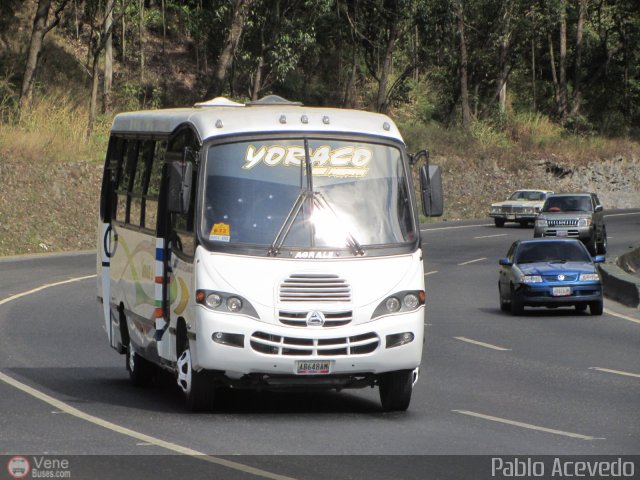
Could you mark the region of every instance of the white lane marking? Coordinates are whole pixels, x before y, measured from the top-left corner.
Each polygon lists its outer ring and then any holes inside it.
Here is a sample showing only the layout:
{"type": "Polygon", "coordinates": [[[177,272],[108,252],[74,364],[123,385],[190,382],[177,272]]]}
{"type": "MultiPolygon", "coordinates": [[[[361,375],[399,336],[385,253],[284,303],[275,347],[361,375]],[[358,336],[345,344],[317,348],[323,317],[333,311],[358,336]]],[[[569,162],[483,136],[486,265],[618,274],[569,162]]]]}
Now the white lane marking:
{"type": "Polygon", "coordinates": [[[608,214],[603,215],[606,217],[624,216],[635,215],[636,215],[640,214],[640,212],[631,212],[629,213],[608,214]]]}
{"type": "Polygon", "coordinates": [[[464,410],[451,410],[454,412],[487,420],[533,430],[569,437],[584,440],[606,440],[603,438],[584,435],[535,425],[512,420],[502,418],[464,410]]]}
{"type": "Polygon", "coordinates": [[[50,405],[59,410],[80,419],[120,434],[128,436],[146,444],[155,445],[173,452],[185,455],[214,464],[256,476],[273,480],[292,480],[292,478],[266,471],[239,463],[208,455],[204,453],[150,436],[86,413],[17,380],[5,374],[0,371],[0,381],[12,386],[21,391],[50,405]]]}
{"type": "Polygon", "coordinates": [[[458,264],[458,266],[462,266],[478,262],[488,259],[485,257],[481,257],[483,258],[480,258],[468,261],[461,263],[458,264]]]}
{"type": "Polygon", "coordinates": [[[494,234],[494,235],[476,236],[472,238],[477,239],[493,238],[496,237],[507,236],[507,234],[494,234]]]}
{"type": "Polygon", "coordinates": [[[615,312],[609,309],[605,308],[603,311],[608,314],[634,323],[640,324],[640,319],[635,319],[631,317],[615,312]]]}
{"type": "Polygon", "coordinates": [[[438,271],[431,271],[424,274],[425,278],[426,276],[438,273],[438,271]]]}
{"type": "Polygon", "coordinates": [[[474,340],[464,337],[452,337],[454,338],[461,341],[476,345],[495,350],[502,351],[511,351],[511,349],[498,346],[487,343],[474,340]]]}
{"type": "Polygon", "coordinates": [[[486,224],[466,225],[462,226],[440,227],[424,229],[419,230],[422,232],[434,231],[443,230],[457,229],[472,228],[490,226],[494,225],[488,223],[486,224]]]}
{"type": "Polygon", "coordinates": [[[640,378],[640,374],[610,369],[598,367],[591,367],[588,369],[592,370],[596,370],[602,372],[620,375],[624,376],[628,376],[638,378],[640,378]]]}
{"type": "Polygon", "coordinates": [[[45,289],[61,285],[77,282],[88,279],[96,277],[96,273],[92,275],[72,278],[67,280],[57,282],[43,285],[28,291],[13,295],[10,296],[4,299],[0,300],[0,306],[22,297],[38,292],[45,289]]]}

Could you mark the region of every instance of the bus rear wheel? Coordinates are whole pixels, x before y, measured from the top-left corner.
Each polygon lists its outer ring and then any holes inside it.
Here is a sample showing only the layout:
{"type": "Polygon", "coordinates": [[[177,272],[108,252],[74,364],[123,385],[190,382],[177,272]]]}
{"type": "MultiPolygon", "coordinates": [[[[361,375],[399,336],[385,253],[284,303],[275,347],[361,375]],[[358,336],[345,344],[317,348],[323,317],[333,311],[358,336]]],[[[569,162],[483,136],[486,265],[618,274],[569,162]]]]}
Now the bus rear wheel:
{"type": "Polygon", "coordinates": [[[394,411],[406,411],[410,404],[413,386],[413,371],[407,370],[405,371],[398,371],[385,373],[380,376],[379,381],[379,391],[382,408],[385,412],[394,411]]]}

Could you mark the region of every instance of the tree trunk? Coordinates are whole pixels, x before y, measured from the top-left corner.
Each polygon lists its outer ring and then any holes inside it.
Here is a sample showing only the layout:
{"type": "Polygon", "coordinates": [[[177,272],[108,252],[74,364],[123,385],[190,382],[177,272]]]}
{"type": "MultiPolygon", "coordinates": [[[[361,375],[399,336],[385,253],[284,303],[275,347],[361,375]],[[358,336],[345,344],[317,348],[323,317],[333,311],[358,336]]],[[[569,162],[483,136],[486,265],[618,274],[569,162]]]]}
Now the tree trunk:
{"type": "Polygon", "coordinates": [[[552,76],[552,80],[556,105],[557,107],[560,103],[560,92],[557,75],[557,71],[555,62],[554,49],[553,42],[551,34],[548,34],[549,53],[550,59],[550,68],[552,76]]]}
{"type": "Polygon", "coordinates": [[[571,114],[572,116],[578,114],[580,109],[582,98],[580,80],[581,80],[580,75],[583,37],[584,21],[586,5],[586,0],[579,0],[579,7],[578,20],[576,34],[575,56],[573,90],[571,114]]]}
{"type": "Polygon", "coordinates": [[[126,17],[125,13],[126,5],[126,0],[122,0],[122,62],[125,63],[126,59],[126,17]]]}
{"type": "Polygon", "coordinates": [[[166,46],[166,28],[165,7],[165,0],[161,0],[162,21],[163,32],[162,49],[162,53],[165,54],[166,49],[165,44],[166,46]]]}
{"type": "Polygon", "coordinates": [[[92,77],[92,85],[90,103],[90,107],[88,124],[87,129],[87,137],[91,136],[95,124],[96,112],[96,108],[98,92],[99,78],[99,56],[100,50],[96,49],[97,53],[95,51],[93,56],[92,77]]]}
{"type": "Polygon", "coordinates": [[[42,48],[46,28],[46,24],[51,4],[51,0],[39,0],[35,16],[34,17],[33,28],[25,68],[22,84],[19,102],[19,108],[21,112],[26,106],[30,106],[32,101],[34,80],[39,58],[42,48]]]}
{"type": "Polygon", "coordinates": [[[139,65],[140,69],[140,83],[144,83],[145,63],[144,48],[145,40],[145,36],[144,32],[145,28],[144,21],[144,0],[139,0],[138,6],[139,8],[139,39],[140,57],[140,61],[139,65]]]}
{"type": "Polygon", "coordinates": [[[511,24],[511,12],[512,2],[508,0],[504,2],[504,12],[502,24],[502,36],[500,44],[500,72],[498,80],[499,98],[499,109],[501,114],[506,113],[507,91],[507,80],[510,70],[508,63],[508,58],[510,47],[510,42],[511,32],[510,28],[511,24]]]}
{"type": "Polygon", "coordinates": [[[469,100],[467,71],[468,67],[468,56],[465,36],[464,13],[461,0],[456,1],[456,14],[458,22],[458,34],[460,38],[460,90],[462,109],[462,125],[464,129],[469,129],[471,122],[471,114],[469,100]]]}
{"type": "Polygon", "coordinates": [[[206,94],[207,98],[211,98],[219,96],[222,94],[237,47],[243,31],[246,12],[247,8],[253,0],[234,0],[232,16],[229,29],[225,41],[224,46],[220,54],[211,84],[206,94]]]}
{"type": "Polygon", "coordinates": [[[111,92],[113,76],[113,60],[112,37],[112,26],[113,16],[114,0],[107,0],[105,7],[105,14],[104,31],[106,32],[105,51],[104,81],[103,86],[103,102],[102,109],[103,113],[109,112],[111,109],[111,92]]]}
{"type": "Polygon", "coordinates": [[[251,95],[251,100],[254,101],[258,100],[260,92],[262,88],[262,78],[264,66],[264,56],[261,54],[258,59],[258,63],[256,67],[251,95]]]}
{"type": "MultiPolygon", "coordinates": [[[[389,27],[389,36],[386,47],[378,84],[378,89],[376,101],[376,112],[385,112],[387,108],[387,93],[389,78],[391,73],[393,56],[398,37],[398,26],[397,15],[394,14],[389,27]]],[[[397,4],[394,3],[398,9],[397,4]]]]}
{"type": "Polygon", "coordinates": [[[535,38],[532,38],[531,43],[531,60],[532,82],[532,109],[534,113],[537,109],[536,100],[536,67],[535,44],[535,38]]]}
{"type": "Polygon", "coordinates": [[[567,33],[566,14],[566,0],[562,0],[560,3],[560,41],[559,50],[560,54],[559,61],[559,95],[558,114],[563,123],[566,119],[567,115],[568,96],[567,91],[566,60],[567,47],[566,38],[567,33]]]}

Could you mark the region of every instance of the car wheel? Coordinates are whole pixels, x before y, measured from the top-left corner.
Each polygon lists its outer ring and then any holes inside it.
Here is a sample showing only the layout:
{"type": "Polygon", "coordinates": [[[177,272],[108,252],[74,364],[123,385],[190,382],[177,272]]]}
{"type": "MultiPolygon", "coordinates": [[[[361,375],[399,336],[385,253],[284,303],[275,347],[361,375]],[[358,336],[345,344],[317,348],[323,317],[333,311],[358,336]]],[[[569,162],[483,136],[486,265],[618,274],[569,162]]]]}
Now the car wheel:
{"type": "Polygon", "coordinates": [[[126,357],[126,365],[130,379],[135,386],[146,386],[151,382],[153,374],[153,364],[141,356],[136,353],[130,340],[127,348],[126,357]]]}
{"type": "Polygon", "coordinates": [[[597,251],[596,244],[596,236],[594,231],[594,235],[587,241],[586,245],[587,249],[591,256],[595,256],[597,251]]]}
{"type": "Polygon", "coordinates": [[[592,302],[589,304],[590,314],[593,315],[602,315],[603,311],[603,301],[601,300],[599,301],[592,302]]]}
{"type": "Polygon", "coordinates": [[[521,315],[524,311],[524,306],[522,301],[518,297],[512,284],[511,289],[510,310],[512,315],[521,315]]]}
{"type": "Polygon", "coordinates": [[[186,340],[181,354],[178,359],[177,365],[178,369],[178,374],[177,381],[178,385],[185,395],[185,401],[187,409],[194,412],[209,410],[213,408],[215,399],[215,386],[213,377],[205,372],[195,372],[192,366],[192,360],[188,340],[186,340]]]}
{"type": "Polygon", "coordinates": [[[585,303],[580,303],[575,305],[575,308],[577,312],[583,312],[586,310],[587,306],[587,304],[585,303]]]}
{"type": "Polygon", "coordinates": [[[518,222],[520,227],[522,228],[526,228],[527,227],[529,222],[527,221],[520,221],[518,222]]]}
{"type": "Polygon", "coordinates": [[[398,371],[382,373],[379,378],[379,393],[383,411],[406,411],[410,403],[412,393],[414,376],[411,370],[398,371]]]}
{"type": "Polygon", "coordinates": [[[504,219],[498,218],[494,218],[494,222],[496,227],[500,228],[504,227],[505,221],[504,219]]]}
{"type": "Polygon", "coordinates": [[[510,306],[509,302],[504,299],[502,293],[501,289],[501,285],[499,283],[498,287],[499,291],[499,298],[500,310],[504,312],[509,312],[510,310],[510,306]]]}
{"type": "Polygon", "coordinates": [[[607,250],[607,236],[606,229],[604,226],[602,232],[602,237],[601,241],[597,245],[597,253],[601,255],[606,254],[607,250]]]}

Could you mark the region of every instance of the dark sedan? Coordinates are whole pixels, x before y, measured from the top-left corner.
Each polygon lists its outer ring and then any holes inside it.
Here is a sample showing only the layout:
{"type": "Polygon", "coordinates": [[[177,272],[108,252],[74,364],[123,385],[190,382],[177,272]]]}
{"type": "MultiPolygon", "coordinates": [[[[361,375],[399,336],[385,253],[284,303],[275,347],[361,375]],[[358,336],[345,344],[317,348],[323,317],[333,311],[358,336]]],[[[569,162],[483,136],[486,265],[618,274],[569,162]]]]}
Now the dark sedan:
{"type": "Polygon", "coordinates": [[[498,283],[500,307],[504,311],[509,311],[515,315],[522,314],[525,306],[556,308],[564,306],[573,306],[579,311],[584,311],[588,307],[592,315],[601,315],[603,311],[603,299],[601,279],[595,264],[604,261],[603,255],[592,258],[583,243],[576,239],[535,239],[517,241],[512,244],[505,258],[500,259],[499,285],[498,283]]]}

